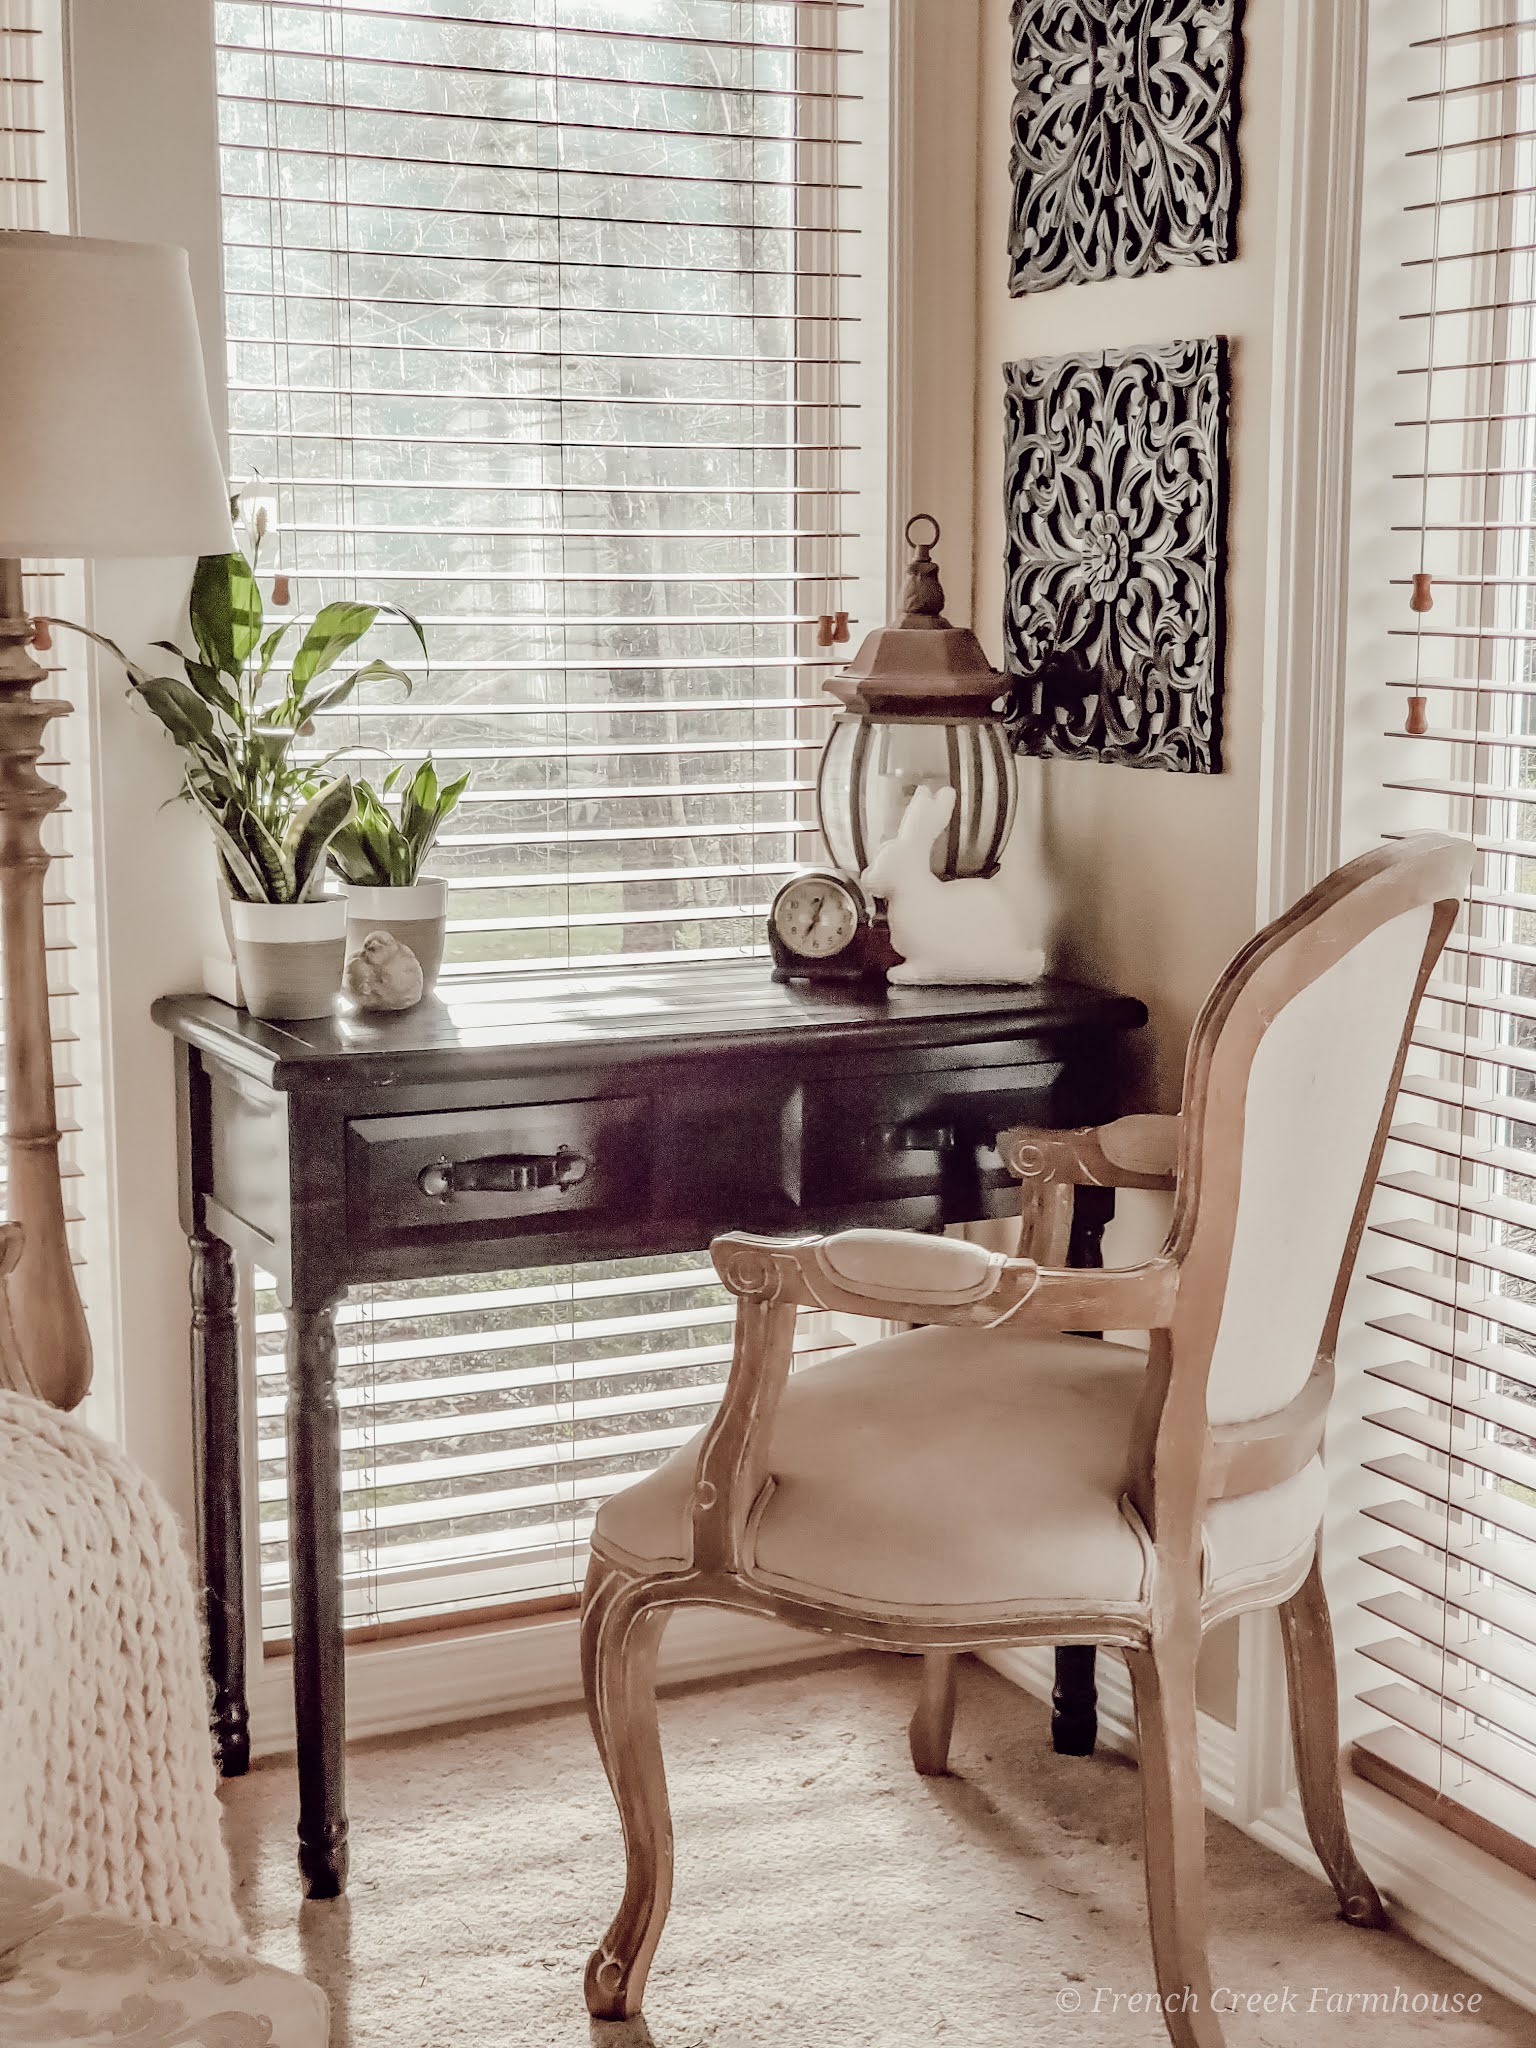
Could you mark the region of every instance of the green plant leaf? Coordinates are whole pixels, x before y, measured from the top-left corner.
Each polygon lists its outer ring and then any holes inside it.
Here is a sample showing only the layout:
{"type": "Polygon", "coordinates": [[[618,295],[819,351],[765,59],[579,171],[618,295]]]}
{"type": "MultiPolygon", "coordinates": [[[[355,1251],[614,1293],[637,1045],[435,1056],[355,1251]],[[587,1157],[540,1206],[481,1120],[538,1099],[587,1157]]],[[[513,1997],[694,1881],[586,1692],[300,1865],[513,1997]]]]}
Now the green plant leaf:
{"type": "Polygon", "coordinates": [[[332,845],[332,861],[344,878],[355,885],[384,887],[396,884],[401,878],[400,868],[409,858],[409,851],[379,793],[364,779],[355,783],[353,816],[332,845]]]}
{"type": "Polygon", "coordinates": [[[281,844],[257,815],[237,799],[226,804],[211,803],[189,783],[189,792],[208,816],[230,886],[242,900],[258,902],[292,902],[292,875],[286,864],[281,844]]]}
{"type": "Polygon", "coordinates": [[[215,738],[215,724],[212,712],[192,685],[175,678],[145,676],[134,684],[135,691],[161,723],[179,747],[190,752],[215,738]]]}
{"type": "MultiPolygon", "coordinates": [[[[55,617],[48,619],[47,624],[62,627],[87,639],[111,654],[121,665],[127,674],[131,683],[136,686],[147,677],[147,671],[127,656],[118,644],[107,636],[92,629],[64,619],[55,617]]],[[[173,649],[182,660],[187,658],[178,649],[173,649]]]]}
{"type": "Polygon", "coordinates": [[[423,628],[417,617],[403,607],[396,605],[389,605],[383,608],[391,611],[409,626],[420,648],[425,672],[430,678],[430,656],[426,636],[423,628]]]}
{"type": "Polygon", "coordinates": [[[438,785],[434,766],[429,756],[420,764],[403,791],[401,802],[400,827],[402,834],[414,845],[431,832],[438,796],[438,785]]]}
{"type": "Polygon", "coordinates": [[[189,620],[202,660],[221,674],[238,681],[248,658],[260,639],[263,620],[262,599],[250,566],[243,555],[236,553],[199,557],[189,599],[189,620]]]}
{"type": "Polygon", "coordinates": [[[258,680],[264,679],[268,673],[282,641],[292,629],[294,622],[290,620],[277,627],[261,641],[258,654],[257,676],[258,680]]]}
{"type": "Polygon", "coordinates": [[[251,902],[265,901],[262,879],[237,841],[226,831],[218,818],[210,811],[209,820],[214,836],[216,854],[232,896],[239,900],[251,902]]]}
{"type": "Polygon", "coordinates": [[[379,660],[370,663],[324,689],[307,692],[293,704],[289,713],[296,725],[305,725],[318,715],[344,703],[361,681],[391,679],[402,682],[408,695],[412,687],[410,677],[386,662],[379,660]]]}
{"type": "Polygon", "coordinates": [[[393,876],[374,834],[355,815],[333,839],[330,851],[331,863],[347,882],[359,886],[385,887],[391,884],[393,876]]]}
{"type": "Polygon", "coordinates": [[[266,900],[277,902],[293,900],[293,873],[285,857],[282,842],[266,821],[252,808],[226,814],[226,829],[232,828],[255,862],[264,879],[268,892],[266,900]]]}
{"type": "Polygon", "coordinates": [[[316,675],[328,669],[367,632],[377,617],[381,607],[349,600],[328,603],[319,610],[294,657],[291,670],[292,688],[301,692],[316,675]]]}
{"type": "Polygon", "coordinates": [[[293,741],[296,735],[292,728],[269,724],[255,727],[251,735],[250,749],[254,758],[269,775],[279,774],[285,768],[293,741]]]}
{"type": "Polygon", "coordinates": [[[215,669],[183,653],[182,657],[188,680],[206,702],[215,706],[233,722],[239,724],[245,716],[242,707],[235,697],[225,686],[215,669]]]}
{"type": "Polygon", "coordinates": [[[405,787],[401,802],[399,833],[411,851],[407,881],[417,880],[435,843],[443,823],[456,807],[469,781],[468,771],[447,785],[440,785],[433,760],[429,756],[418,767],[405,787]]]}
{"type": "Polygon", "coordinates": [[[323,884],[327,852],[333,840],[354,812],[353,783],[344,775],[321,788],[292,818],[285,833],[282,850],[285,864],[293,879],[292,901],[305,902],[318,895],[323,884]]]}

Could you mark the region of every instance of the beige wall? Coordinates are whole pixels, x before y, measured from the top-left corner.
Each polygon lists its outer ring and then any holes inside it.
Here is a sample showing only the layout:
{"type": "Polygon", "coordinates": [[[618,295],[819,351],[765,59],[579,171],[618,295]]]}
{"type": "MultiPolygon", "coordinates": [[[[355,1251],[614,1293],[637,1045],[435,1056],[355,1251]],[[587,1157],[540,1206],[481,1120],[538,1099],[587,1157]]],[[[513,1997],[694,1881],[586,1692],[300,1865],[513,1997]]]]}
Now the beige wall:
{"type": "Polygon", "coordinates": [[[1014,863],[1044,862],[1060,896],[1057,963],[1062,971],[1139,995],[1152,1010],[1136,1084],[1140,1107],[1176,1107],[1184,1047],[1195,1012],[1218,970],[1258,922],[1265,762],[1265,637],[1277,245],[1283,4],[1249,8],[1241,145],[1243,178],[1238,260],[1229,265],[1067,287],[1015,300],[1007,295],[1010,84],[1009,0],[982,0],[974,623],[992,660],[1001,656],[1003,530],[1001,365],[1015,358],[1217,335],[1228,336],[1232,360],[1230,557],[1223,774],[1205,778],[1085,763],[1021,761],[1025,814],[1035,829],[1012,849],[1014,863]]]}
{"type": "MultiPolygon", "coordinates": [[[[172,1050],[148,1012],[157,995],[199,985],[201,960],[219,930],[206,830],[186,806],[173,801],[180,780],[175,755],[152,718],[130,702],[120,671],[101,658],[84,711],[92,720],[100,1000],[108,1127],[108,1200],[117,1240],[113,1279],[118,1356],[100,1362],[116,1379],[113,1403],[123,1444],[188,1520],[193,1510],[191,1392],[188,1356],[187,1246],[179,1228],[172,1050]]],[[[76,229],[83,234],[178,243],[189,250],[216,421],[222,413],[223,362],[217,158],[212,91],[212,9],[177,0],[69,0],[76,229]],[[146,43],[157,51],[153,66],[142,61],[146,43]]],[[[153,659],[151,641],[181,632],[191,562],[121,562],[96,566],[92,609],[95,622],[139,657],[153,659]]]]}

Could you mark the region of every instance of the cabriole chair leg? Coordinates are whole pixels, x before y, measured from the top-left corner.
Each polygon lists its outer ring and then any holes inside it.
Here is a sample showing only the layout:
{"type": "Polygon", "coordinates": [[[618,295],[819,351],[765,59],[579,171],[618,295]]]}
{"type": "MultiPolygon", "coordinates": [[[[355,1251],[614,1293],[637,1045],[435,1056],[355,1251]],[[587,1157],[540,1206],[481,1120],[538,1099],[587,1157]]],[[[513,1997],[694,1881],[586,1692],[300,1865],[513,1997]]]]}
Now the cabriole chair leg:
{"type": "Polygon", "coordinates": [[[622,2020],[638,2014],[649,1969],[670,1904],[673,1867],[672,1829],[659,1730],[655,1686],[656,1654],[671,1608],[656,1603],[648,1585],[593,1562],[584,1600],[581,1642],[584,1690],[594,1734],[621,1818],[627,1860],[625,1888],[621,1905],[604,1939],[588,1960],[584,1988],[588,2010],[595,2019],[622,2020]]]}
{"type": "Polygon", "coordinates": [[[1342,1800],[1336,1662],[1333,1634],[1318,1560],[1315,1556],[1303,1586],[1278,1608],[1287,1670],[1289,1707],[1298,1790],[1310,1839],[1337,1896],[1343,1918],[1356,1926],[1383,1928],[1390,1922],[1376,1889],[1356,1858],[1342,1800]]]}
{"type": "Polygon", "coordinates": [[[925,1776],[946,1775],[956,1700],[956,1655],[948,1652],[931,1652],[924,1655],[919,1699],[909,1726],[909,1740],[913,1763],[918,1773],[925,1776]]]}
{"type": "Polygon", "coordinates": [[[1155,1976],[1167,2029],[1175,2048],[1224,2048],[1225,2036],[1212,2004],[1206,1932],[1205,1865],[1205,1807],[1198,1748],[1195,1688],[1195,1645],[1175,1651],[1165,1646],[1125,1652],[1133,1690],[1143,1812],[1145,1876],[1155,1976]]]}

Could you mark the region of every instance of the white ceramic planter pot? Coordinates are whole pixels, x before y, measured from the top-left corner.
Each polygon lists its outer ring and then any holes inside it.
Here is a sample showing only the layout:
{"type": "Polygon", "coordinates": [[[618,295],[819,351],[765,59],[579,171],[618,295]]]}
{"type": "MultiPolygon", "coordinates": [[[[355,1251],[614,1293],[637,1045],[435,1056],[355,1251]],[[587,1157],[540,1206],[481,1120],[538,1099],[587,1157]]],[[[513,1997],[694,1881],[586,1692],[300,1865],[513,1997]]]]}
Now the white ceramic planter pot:
{"type": "Polygon", "coordinates": [[[422,970],[424,995],[431,995],[442,960],[446,929],[448,885],[445,879],[428,877],[408,886],[382,887],[346,884],[346,956],[349,961],[373,932],[384,931],[414,952],[422,970]]]}
{"type": "Polygon", "coordinates": [[[347,909],[344,898],[336,896],[296,905],[231,902],[230,915],[237,962],[246,1007],[253,1016],[277,1020],[305,1020],[328,1015],[340,989],[345,958],[347,909]]]}

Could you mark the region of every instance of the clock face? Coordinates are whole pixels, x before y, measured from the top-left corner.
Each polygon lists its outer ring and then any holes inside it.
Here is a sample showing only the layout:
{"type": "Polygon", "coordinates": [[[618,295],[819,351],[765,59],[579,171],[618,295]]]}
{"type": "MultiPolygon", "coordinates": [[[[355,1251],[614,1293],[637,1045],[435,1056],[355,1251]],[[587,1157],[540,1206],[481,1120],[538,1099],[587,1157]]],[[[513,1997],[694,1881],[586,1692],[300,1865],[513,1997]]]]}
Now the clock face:
{"type": "Polygon", "coordinates": [[[829,874],[813,873],[794,878],[781,889],[772,906],[772,924],[783,945],[805,960],[827,960],[843,952],[857,935],[860,919],[859,901],[853,888],[841,878],[829,874]]]}

